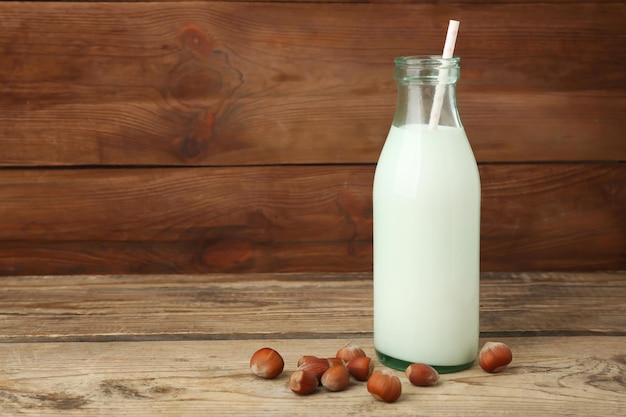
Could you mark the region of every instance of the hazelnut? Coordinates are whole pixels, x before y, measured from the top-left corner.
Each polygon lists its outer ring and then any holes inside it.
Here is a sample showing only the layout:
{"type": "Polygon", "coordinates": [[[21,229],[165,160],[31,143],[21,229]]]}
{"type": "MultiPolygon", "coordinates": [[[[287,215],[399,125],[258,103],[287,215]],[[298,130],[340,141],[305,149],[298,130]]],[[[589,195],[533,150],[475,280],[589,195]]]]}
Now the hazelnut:
{"type": "Polygon", "coordinates": [[[495,373],[503,371],[512,360],[512,353],[509,347],[505,344],[501,342],[487,342],[483,347],[479,353],[479,363],[482,369],[491,373],[495,373]]]}
{"type": "Polygon", "coordinates": [[[321,378],[321,384],[327,389],[334,392],[339,391],[346,389],[350,382],[350,375],[348,370],[345,366],[341,365],[337,365],[329,368],[325,371],[321,378]]]}
{"type": "Polygon", "coordinates": [[[297,367],[301,367],[299,366],[303,364],[302,363],[312,360],[320,359],[318,357],[310,355],[305,355],[300,357],[297,363],[297,367]]]}
{"type": "Polygon", "coordinates": [[[352,359],[346,365],[347,369],[354,378],[360,381],[364,381],[368,380],[374,369],[374,362],[369,357],[365,356],[352,359]]]}
{"type": "Polygon", "coordinates": [[[339,365],[343,366],[345,365],[344,361],[340,358],[335,357],[331,358],[327,358],[330,367],[339,365]]]}
{"type": "Polygon", "coordinates": [[[284,366],[284,360],[278,352],[268,347],[260,349],[253,354],[250,361],[250,368],[252,373],[262,378],[273,379],[282,373],[284,366]]]}
{"type": "Polygon", "coordinates": [[[426,364],[415,363],[408,366],[405,372],[409,380],[413,385],[418,386],[428,386],[436,384],[439,378],[439,373],[432,367],[426,364]]]}
{"type": "Polygon", "coordinates": [[[325,371],[330,367],[328,360],[326,359],[315,357],[308,357],[306,360],[302,361],[298,367],[298,370],[303,370],[308,371],[314,374],[318,380],[320,380],[325,371]]]}
{"type": "Polygon", "coordinates": [[[377,400],[389,403],[395,402],[400,397],[402,389],[402,385],[399,378],[390,370],[385,369],[383,370],[373,372],[368,380],[367,385],[368,392],[377,400]]]}
{"type": "Polygon", "coordinates": [[[290,376],[289,383],[289,388],[295,393],[299,395],[304,395],[309,394],[313,392],[317,389],[318,385],[318,380],[316,376],[311,372],[303,370],[297,370],[290,376]]]}
{"type": "Polygon", "coordinates": [[[365,352],[358,346],[349,342],[347,343],[338,350],[335,357],[342,359],[346,363],[353,359],[357,357],[362,357],[366,356],[365,352]]]}

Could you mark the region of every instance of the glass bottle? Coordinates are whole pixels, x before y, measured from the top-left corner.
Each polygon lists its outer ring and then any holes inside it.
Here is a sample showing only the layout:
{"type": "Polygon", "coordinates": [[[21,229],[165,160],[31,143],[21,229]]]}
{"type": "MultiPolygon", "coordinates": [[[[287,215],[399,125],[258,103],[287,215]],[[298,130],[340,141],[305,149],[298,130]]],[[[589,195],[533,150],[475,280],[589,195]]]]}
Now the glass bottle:
{"type": "Polygon", "coordinates": [[[478,352],[479,321],[480,179],[476,161],[460,119],[456,101],[456,86],[460,72],[459,57],[445,59],[440,56],[410,56],[395,58],[395,79],[398,87],[396,112],[376,168],[373,191],[373,219],[374,343],[378,359],[387,366],[402,370],[412,363],[427,363],[442,373],[457,371],[471,367],[478,352]],[[442,98],[439,121],[432,121],[433,104],[442,98]]]}

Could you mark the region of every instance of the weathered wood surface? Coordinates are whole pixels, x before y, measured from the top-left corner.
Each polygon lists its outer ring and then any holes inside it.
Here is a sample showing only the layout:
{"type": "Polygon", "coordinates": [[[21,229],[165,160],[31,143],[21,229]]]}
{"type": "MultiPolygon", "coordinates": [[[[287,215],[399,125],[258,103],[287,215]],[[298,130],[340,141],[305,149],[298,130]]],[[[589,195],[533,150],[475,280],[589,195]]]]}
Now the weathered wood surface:
{"type": "MultiPolygon", "coordinates": [[[[442,375],[438,386],[421,388],[410,385],[401,372],[396,372],[403,382],[403,393],[398,403],[388,404],[375,401],[367,391],[364,383],[353,381],[345,392],[330,393],[321,388],[313,395],[299,398],[287,388],[288,378],[301,354],[333,355],[346,339],[289,339],[220,341],[85,343],[0,344],[0,412],[5,415],[70,416],[263,416],[344,416],[349,415],[378,416],[383,415],[406,416],[424,415],[433,416],[524,416],[533,415],[622,417],[626,411],[624,375],[626,371],[625,337],[539,337],[498,339],[510,345],[514,353],[514,361],[504,373],[495,375],[485,373],[477,366],[457,374],[442,375]],[[283,373],[277,380],[262,380],[250,374],[248,362],[255,349],[271,345],[284,355],[287,364],[283,373]]],[[[348,339],[361,345],[369,353],[374,353],[371,339],[348,339]]]]}
{"type": "MultiPolygon", "coordinates": [[[[330,271],[370,271],[372,263],[371,194],[374,166],[339,166],[237,167],[173,169],[93,170],[5,170],[0,172],[0,272],[5,275],[95,273],[154,273],[330,271]]],[[[626,164],[566,164],[486,165],[480,167],[483,190],[482,241],[482,267],[483,271],[532,270],[626,270],[626,164]]]]}
{"type": "Polygon", "coordinates": [[[502,374],[487,374],[477,366],[461,373],[442,375],[439,385],[423,389],[411,386],[401,372],[396,372],[403,382],[403,395],[395,405],[378,403],[367,393],[364,383],[353,382],[345,392],[328,393],[321,389],[312,396],[297,397],[287,389],[287,380],[301,354],[331,356],[347,341],[356,342],[373,356],[371,329],[371,277],[367,274],[289,274],[24,277],[4,277],[0,291],[0,415],[128,416],[265,415],[401,415],[526,416],[530,415],[622,417],[626,411],[626,303],[626,273],[577,274],[539,273],[535,274],[485,274],[482,278],[482,343],[489,340],[502,340],[512,348],[514,360],[502,374]],[[260,380],[249,372],[249,358],[257,348],[272,346],[285,357],[285,372],[275,381],[260,380]]]}
{"type": "Polygon", "coordinates": [[[440,53],[448,19],[453,16],[463,22],[456,52],[463,57],[463,78],[459,88],[459,107],[479,162],[626,160],[623,119],[626,108],[626,82],[623,76],[626,37],[622,27],[626,17],[626,6],[619,2],[530,3],[489,1],[450,5],[428,4],[247,3],[229,2],[133,2],[94,3],[66,2],[0,2],[0,139],[3,143],[0,166],[101,165],[221,165],[317,163],[372,163],[376,160],[390,124],[395,103],[392,57],[418,53],[440,53]]]}
{"type": "MultiPolygon", "coordinates": [[[[371,273],[331,274],[302,273],[298,274],[67,276],[28,277],[3,277],[0,286],[0,342],[52,341],[167,340],[192,339],[258,339],[292,337],[310,337],[344,338],[369,336],[372,330],[372,290],[371,273]]],[[[608,273],[483,273],[481,280],[481,330],[484,335],[507,336],[529,333],[536,335],[626,335],[626,273],[608,273]]]]}

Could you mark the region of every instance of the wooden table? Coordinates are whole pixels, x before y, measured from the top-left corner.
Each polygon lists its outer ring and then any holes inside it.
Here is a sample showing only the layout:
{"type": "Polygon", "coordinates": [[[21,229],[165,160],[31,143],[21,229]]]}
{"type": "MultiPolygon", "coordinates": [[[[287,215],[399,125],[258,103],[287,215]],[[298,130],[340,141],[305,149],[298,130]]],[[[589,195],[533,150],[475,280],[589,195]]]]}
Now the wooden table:
{"type": "Polygon", "coordinates": [[[303,398],[288,391],[287,380],[301,354],[332,356],[347,340],[357,343],[373,356],[371,274],[300,274],[84,276],[3,277],[0,295],[0,415],[127,416],[261,415],[336,416],[356,415],[569,416],[626,416],[626,273],[549,273],[483,274],[481,284],[481,342],[500,339],[513,348],[514,362],[502,374],[487,374],[477,366],[456,374],[442,375],[438,386],[423,388],[411,386],[401,372],[403,395],[394,405],[377,402],[368,393],[364,383],[353,381],[345,392],[331,393],[321,390],[303,398]],[[286,358],[285,372],[276,380],[262,380],[249,373],[249,358],[256,348],[272,346],[286,358]]]}

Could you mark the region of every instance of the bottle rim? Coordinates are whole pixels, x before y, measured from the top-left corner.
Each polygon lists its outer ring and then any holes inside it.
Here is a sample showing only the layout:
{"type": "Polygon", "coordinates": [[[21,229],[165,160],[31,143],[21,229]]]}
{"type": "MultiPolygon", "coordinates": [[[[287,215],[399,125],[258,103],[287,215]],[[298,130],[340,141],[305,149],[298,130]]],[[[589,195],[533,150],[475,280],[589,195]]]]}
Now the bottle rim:
{"type": "Polygon", "coordinates": [[[396,66],[405,68],[416,67],[427,69],[445,69],[458,68],[461,59],[460,56],[454,56],[450,58],[444,58],[440,55],[411,55],[409,56],[401,56],[394,59],[396,66]]]}

